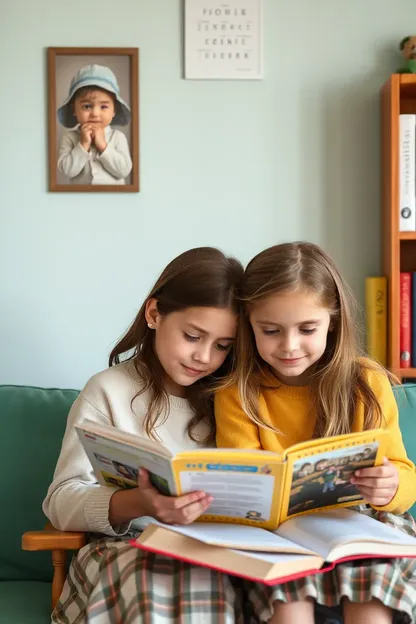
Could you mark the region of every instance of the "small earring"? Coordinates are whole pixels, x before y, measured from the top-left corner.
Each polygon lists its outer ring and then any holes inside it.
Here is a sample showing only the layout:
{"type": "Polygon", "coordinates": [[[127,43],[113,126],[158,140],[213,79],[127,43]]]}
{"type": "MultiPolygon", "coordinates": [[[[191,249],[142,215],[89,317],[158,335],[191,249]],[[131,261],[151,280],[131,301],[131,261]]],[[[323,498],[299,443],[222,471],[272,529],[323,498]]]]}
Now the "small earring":
{"type": "Polygon", "coordinates": [[[153,327],[153,324],[152,323],[148,323],[148,327],[151,328],[153,327]]]}

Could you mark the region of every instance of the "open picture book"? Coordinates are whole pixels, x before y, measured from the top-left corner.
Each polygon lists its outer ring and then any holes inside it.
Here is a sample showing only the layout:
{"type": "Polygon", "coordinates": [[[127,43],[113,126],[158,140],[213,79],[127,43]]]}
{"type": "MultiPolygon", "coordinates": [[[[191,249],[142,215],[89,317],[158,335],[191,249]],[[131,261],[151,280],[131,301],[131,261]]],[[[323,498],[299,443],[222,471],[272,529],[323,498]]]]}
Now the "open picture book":
{"type": "Polygon", "coordinates": [[[213,496],[213,502],[199,520],[203,522],[227,522],[274,530],[289,517],[316,510],[350,506],[362,502],[362,496],[350,480],[356,469],[382,464],[388,434],[382,429],[305,442],[288,448],[282,455],[266,451],[207,448],[182,452],[174,456],[160,443],[107,426],[86,420],[75,427],[99,483],[112,487],[123,488],[137,487],[138,469],[141,467],[149,471],[151,482],[164,495],[181,495],[199,489],[213,496]]]}
{"type": "Polygon", "coordinates": [[[153,552],[270,585],[330,570],[338,563],[349,560],[369,558],[416,557],[416,538],[356,511],[347,509],[334,509],[328,511],[299,515],[284,522],[277,530],[272,532],[260,528],[229,524],[195,523],[187,526],[165,525],[156,521],[148,526],[140,536],[130,542],[134,546],[143,550],[153,552]]]}

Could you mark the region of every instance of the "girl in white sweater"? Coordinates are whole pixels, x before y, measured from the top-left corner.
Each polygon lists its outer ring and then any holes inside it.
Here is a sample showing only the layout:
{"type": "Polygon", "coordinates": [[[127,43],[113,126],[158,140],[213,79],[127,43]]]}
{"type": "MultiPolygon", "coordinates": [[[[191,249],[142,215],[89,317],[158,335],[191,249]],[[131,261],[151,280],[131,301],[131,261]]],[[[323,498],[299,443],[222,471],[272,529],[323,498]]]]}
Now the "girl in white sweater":
{"type": "Polygon", "coordinates": [[[237,298],[243,271],[241,264],[214,248],[197,248],[181,254],[168,265],[159,278],[126,334],[117,344],[110,355],[110,367],[91,378],[72,407],[54,477],[43,505],[44,512],[57,529],[91,532],[91,541],[73,559],[63,592],[52,616],[52,622],[66,623],[87,622],[97,624],[168,623],[231,623],[240,620],[239,581],[216,572],[134,549],[128,543],[128,539],[144,527],[149,516],[168,523],[189,524],[210,506],[211,500],[204,492],[194,492],[178,497],[164,496],[153,487],[146,472],[140,471],[137,489],[117,490],[99,485],[75,432],[74,425],[87,418],[134,433],[158,439],[174,453],[214,442],[214,426],[211,391],[218,379],[226,375],[232,364],[232,353],[237,327],[237,298]]]}

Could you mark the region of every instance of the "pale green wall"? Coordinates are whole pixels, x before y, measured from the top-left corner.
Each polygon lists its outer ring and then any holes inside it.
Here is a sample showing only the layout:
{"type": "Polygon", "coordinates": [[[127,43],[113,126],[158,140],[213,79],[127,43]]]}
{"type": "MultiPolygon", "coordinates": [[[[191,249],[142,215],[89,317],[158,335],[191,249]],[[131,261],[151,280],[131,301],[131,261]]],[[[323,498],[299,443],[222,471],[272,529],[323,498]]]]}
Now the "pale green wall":
{"type": "Polygon", "coordinates": [[[154,278],[172,256],[194,245],[217,245],[247,261],[256,251],[282,240],[306,238],[322,244],[336,258],[362,302],[364,275],[379,271],[379,127],[378,88],[400,61],[396,43],[416,24],[415,0],[265,0],[265,79],[260,82],[194,82],[181,80],[181,0],[102,0],[98,2],[50,0],[15,0],[4,3],[0,24],[1,113],[0,188],[0,382],[81,387],[89,375],[104,367],[110,346],[132,318],[154,278]],[[46,47],[51,46],[120,46],[139,46],[141,58],[141,194],[55,194],[46,192],[46,47]]]}

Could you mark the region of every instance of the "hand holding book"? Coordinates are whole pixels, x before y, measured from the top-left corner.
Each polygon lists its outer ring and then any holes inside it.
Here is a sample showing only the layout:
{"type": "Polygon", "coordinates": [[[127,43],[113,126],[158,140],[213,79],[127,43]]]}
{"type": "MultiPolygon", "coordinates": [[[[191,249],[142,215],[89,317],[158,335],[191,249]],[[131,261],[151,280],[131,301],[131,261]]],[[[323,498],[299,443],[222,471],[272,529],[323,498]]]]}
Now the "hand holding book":
{"type": "Polygon", "coordinates": [[[214,499],[201,491],[194,491],[181,496],[169,496],[162,494],[152,485],[148,472],[144,469],[140,469],[138,475],[137,488],[116,491],[112,497],[110,503],[109,519],[112,526],[123,524],[141,516],[149,516],[167,524],[187,525],[193,522],[208,509],[214,499]]]}
{"type": "Polygon", "coordinates": [[[138,484],[143,498],[147,504],[147,511],[146,515],[153,517],[167,524],[176,524],[183,525],[190,524],[206,511],[213,501],[213,497],[208,495],[201,491],[195,491],[179,496],[168,496],[161,494],[152,484],[148,472],[141,468],[139,472],[138,484]]]}
{"type": "Polygon", "coordinates": [[[363,497],[369,504],[380,507],[388,505],[396,494],[399,484],[399,473],[397,467],[384,456],[383,465],[357,470],[351,480],[351,483],[355,485],[363,497]]]}

